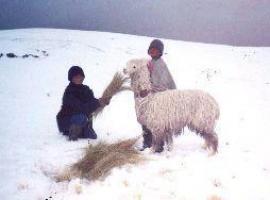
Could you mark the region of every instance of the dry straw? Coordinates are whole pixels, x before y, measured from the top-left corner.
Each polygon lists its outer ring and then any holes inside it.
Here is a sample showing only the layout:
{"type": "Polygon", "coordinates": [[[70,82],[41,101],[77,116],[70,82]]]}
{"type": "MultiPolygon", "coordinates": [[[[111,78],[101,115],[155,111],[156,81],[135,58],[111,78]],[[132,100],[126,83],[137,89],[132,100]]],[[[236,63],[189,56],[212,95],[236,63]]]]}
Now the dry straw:
{"type": "Polygon", "coordinates": [[[92,181],[97,179],[104,178],[108,175],[113,168],[120,167],[127,164],[136,164],[144,160],[142,156],[138,151],[134,149],[134,144],[138,141],[137,137],[136,139],[132,139],[116,142],[118,143],[110,144],[100,142],[100,143],[94,146],[90,145],[86,149],[83,157],[77,162],[71,166],[71,167],[61,174],[55,177],[56,181],[60,182],[63,181],[69,181],[73,178],[85,178],[92,181]]]}
{"type": "MultiPolygon", "coordinates": [[[[127,80],[121,73],[117,72],[116,72],[113,78],[107,87],[104,91],[101,98],[106,99],[110,99],[117,94],[122,91],[127,90],[127,87],[123,86],[124,84],[127,80]]],[[[103,110],[105,106],[102,106],[98,108],[93,114],[94,117],[98,116],[103,110]]]]}

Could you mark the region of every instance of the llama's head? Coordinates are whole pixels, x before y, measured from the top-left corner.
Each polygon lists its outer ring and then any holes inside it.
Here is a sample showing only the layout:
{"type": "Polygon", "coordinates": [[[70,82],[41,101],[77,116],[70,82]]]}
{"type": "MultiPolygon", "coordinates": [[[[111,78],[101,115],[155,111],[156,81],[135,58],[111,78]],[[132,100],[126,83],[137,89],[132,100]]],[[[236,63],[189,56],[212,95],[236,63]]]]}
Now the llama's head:
{"type": "Polygon", "coordinates": [[[123,70],[124,74],[125,74],[131,78],[131,87],[135,94],[136,95],[140,94],[140,92],[145,91],[151,91],[150,73],[149,72],[147,65],[149,61],[146,59],[133,59],[129,61],[128,61],[126,65],[126,68],[123,70]]]}
{"type": "Polygon", "coordinates": [[[126,65],[126,68],[124,68],[123,73],[131,77],[133,74],[143,69],[140,68],[147,68],[147,65],[149,61],[146,59],[131,59],[133,60],[129,60],[126,65]]]}

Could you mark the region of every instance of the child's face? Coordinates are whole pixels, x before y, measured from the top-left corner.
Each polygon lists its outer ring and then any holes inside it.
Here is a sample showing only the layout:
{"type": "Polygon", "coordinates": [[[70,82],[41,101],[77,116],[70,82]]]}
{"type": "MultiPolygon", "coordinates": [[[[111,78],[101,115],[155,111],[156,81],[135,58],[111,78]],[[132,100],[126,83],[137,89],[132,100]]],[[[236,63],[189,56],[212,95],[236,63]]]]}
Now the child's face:
{"type": "Polygon", "coordinates": [[[72,81],[73,83],[78,85],[83,83],[84,79],[84,76],[83,76],[79,74],[75,76],[72,78],[72,81]]]}
{"type": "Polygon", "coordinates": [[[149,55],[154,59],[159,57],[160,55],[160,54],[159,50],[155,48],[151,48],[149,51],[149,55]]]}

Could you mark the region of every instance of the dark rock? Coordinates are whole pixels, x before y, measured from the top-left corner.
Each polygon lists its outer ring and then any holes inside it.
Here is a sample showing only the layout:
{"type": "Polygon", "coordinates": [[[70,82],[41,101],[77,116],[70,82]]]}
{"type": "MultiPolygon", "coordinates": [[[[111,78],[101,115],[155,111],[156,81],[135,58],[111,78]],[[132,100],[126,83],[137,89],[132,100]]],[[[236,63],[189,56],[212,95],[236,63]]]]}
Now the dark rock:
{"type": "Polygon", "coordinates": [[[6,56],[10,58],[16,58],[18,56],[13,53],[7,53],[6,56]]]}
{"type": "Polygon", "coordinates": [[[0,53],[0,58],[5,54],[1,53],[0,53]]]}
{"type": "Polygon", "coordinates": [[[49,56],[48,52],[43,50],[42,52],[44,56],[49,56]]]}
{"type": "Polygon", "coordinates": [[[39,58],[39,56],[37,55],[29,54],[29,56],[32,56],[34,58],[39,58]]]}
{"type": "Polygon", "coordinates": [[[21,57],[23,58],[28,58],[29,56],[30,55],[26,54],[21,57]]]}
{"type": "Polygon", "coordinates": [[[32,57],[35,58],[39,58],[39,56],[38,55],[30,54],[25,54],[21,57],[24,58],[32,57]]]}

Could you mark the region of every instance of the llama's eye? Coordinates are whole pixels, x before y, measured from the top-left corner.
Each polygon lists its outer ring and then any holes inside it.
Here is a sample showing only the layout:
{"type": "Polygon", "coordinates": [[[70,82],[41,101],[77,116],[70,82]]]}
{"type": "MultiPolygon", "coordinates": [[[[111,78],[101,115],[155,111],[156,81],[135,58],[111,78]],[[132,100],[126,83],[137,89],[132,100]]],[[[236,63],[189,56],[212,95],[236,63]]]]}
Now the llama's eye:
{"type": "Polygon", "coordinates": [[[133,68],[135,69],[136,67],[134,64],[133,68]]]}

